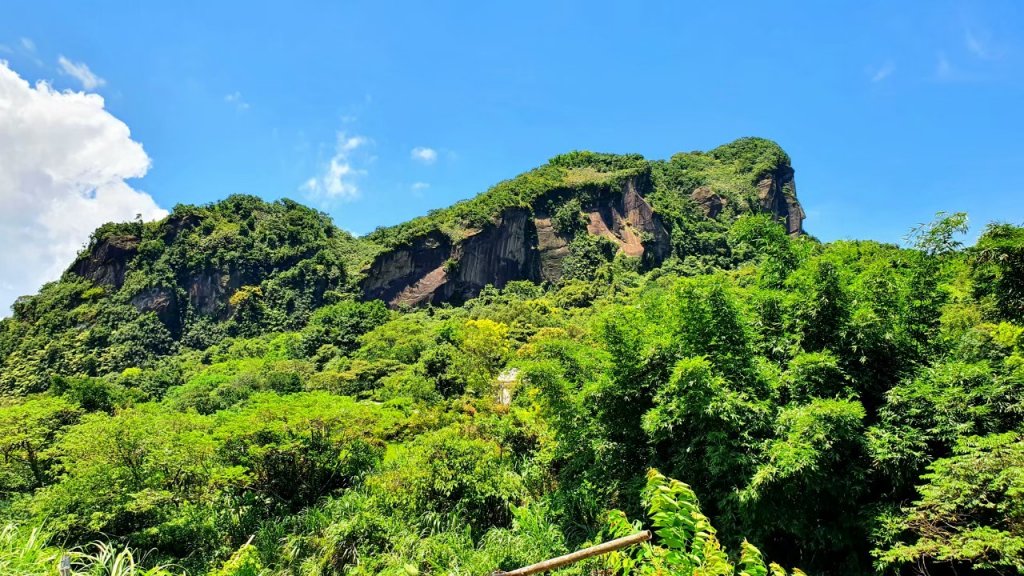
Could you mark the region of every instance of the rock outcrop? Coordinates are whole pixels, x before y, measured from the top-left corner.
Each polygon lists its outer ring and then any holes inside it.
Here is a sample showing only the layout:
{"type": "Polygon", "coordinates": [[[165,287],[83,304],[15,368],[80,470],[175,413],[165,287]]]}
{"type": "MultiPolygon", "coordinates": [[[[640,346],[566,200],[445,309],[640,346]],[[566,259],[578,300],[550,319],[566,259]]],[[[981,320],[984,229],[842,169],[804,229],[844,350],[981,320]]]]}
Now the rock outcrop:
{"type": "Polygon", "coordinates": [[[758,182],[757,188],[762,210],[777,215],[784,224],[789,235],[798,235],[803,233],[802,224],[805,214],[796,196],[794,170],[789,166],[782,166],[767,175],[758,182]]]}
{"type": "Polygon", "coordinates": [[[126,235],[118,235],[109,237],[97,243],[87,252],[80,257],[71,267],[71,271],[98,284],[118,289],[123,285],[129,261],[137,254],[140,241],[138,237],[126,235]]]}
{"type": "Polygon", "coordinates": [[[368,299],[382,299],[394,306],[415,306],[430,303],[452,302],[459,303],[475,296],[487,285],[503,286],[514,279],[538,280],[540,267],[536,246],[536,232],[529,214],[525,209],[510,209],[503,212],[496,223],[471,233],[456,245],[440,232],[434,232],[415,240],[412,245],[387,252],[375,259],[362,285],[364,296],[368,299]]]}
{"type": "Polygon", "coordinates": [[[557,231],[553,224],[551,215],[541,211],[534,217],[534,226],[537,239],[537,247],[540,263],[540,278],[550,281],[556,281],[562,277],[562,262],[569,254],[569,243],[572,238],[557,231]]]}
{"type": "Polygon", "coordinates": [[[165,287],[155,287],[143,291],[133,297],[130,301],[131,305],[141,312],[154,312],[163,323],[176,334],[180,331],[179,310],[177,299],[173,290],[165,287]]]}
{"type": "Polygon", "coordinates": [[[401,304],[413,305],[431,302],[435,291],[448,281],[444,265],[452,255],[452,243],[442,232],[432,232],[415,240],[409,245],[383,253],[374,260],[361,287],[364,295],[368,299],[380,299],[396,305],[401,304]]]}
{"type": "Polygon", "coordinates": [[[546,164],[502,183],[456,207],[442,209],[410,225],[400,225],[357,240],[332,225],[326,216],[289,201],[266,203],[256,197],[234,196],[209,207],[180,206],[166,219],[139,232],[138,224],[111,225],[74,263],[68,271],[117,292],[131,273],[131,293],[122,295],[139,311],[156,313],[175,334],[196,316],[222,321],[232,318],[231,296],[245,285],[265,288],[262,304],[299,325],[310,311],[324,304],[327,292],[356,293],[364,299],[380,299],[395,307],[461,302],[476,297],[485,286],[503,287],[512,281],[559,282],[568,268],[579,274],[579,261],[592,265],[609,256],[608,243],[581,242],[581,235],[598,236],[611,242],[620,254],[640,259],[641,268],[655,268],[673,253],[672,235],[686,233],[691,218],[728,221],[742,213],[761,210],[775,216],[790,235],[801,235],[804,213],[796,196],[793,170],[787,155],[774,142],[747,138],[706,152],[680,153],[665,161],[648,161],[639,156],[576,152],[556,157],[546,164]],[[312,225],[313,233],[295,234],[295,230],[312,225]],[[143,234],[146,248],[139,252],[143,234]]]}
{"type": "Polygon", "coordinates": [[[231,295],[242,286],[248,283],[242,275],[233,270],[225,273],[212,269],[207,269],[189,277],[186,287],[191,308],[202,315],[226,317],[228,310],[227,303],[231,295]]]}
{"type": "Polygon", "coordinates": [[[700,186],[691,193],[691,197],[698,205],[706,217],[716,219],[729,202],[727,198],[714,192],[709,186],[700,186]]]}
{"type": "MultiPolygon", "coordinates": [[[[569,252],[570,237],[555,230],[550,215],[539,209],[514,208],[506,210],[491,224],[479,230],[468,231],[467,236],[455,244],[440,232],[432,232],[415,240],[408,245],[382,253],[372,262],[361,285],[364,299],[381,299],[394,307],[447,302],[457,304],[474,297],[487,285],[502,287],[515,280],[557,281],[562,275],[561,263],[569,252]]],[[[588,233],[604,237],[614,242],[628,256],[643,258],[649,265],[658,265],[671,251],[669,234],[641,193],[650,189],[650,180],[646,176],[627,179],[620,188],[582,207],[588,233]]]]}

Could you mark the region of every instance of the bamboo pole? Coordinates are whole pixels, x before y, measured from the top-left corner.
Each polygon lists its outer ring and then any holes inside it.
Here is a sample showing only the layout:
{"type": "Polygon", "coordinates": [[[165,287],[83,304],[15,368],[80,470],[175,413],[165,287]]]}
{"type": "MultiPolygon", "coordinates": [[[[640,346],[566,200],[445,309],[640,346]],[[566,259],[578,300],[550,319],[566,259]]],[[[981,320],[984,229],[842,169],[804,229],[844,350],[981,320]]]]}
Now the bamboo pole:
{"type": "Polygon", "coordinates": [[[509,572],[495,571],[492,576],[527,576],[560,568],[579,561],[647,541],[651,538],[651,532],[646,530],[638,533],[593,546],[568,554],[514,570],[509,572]]]}

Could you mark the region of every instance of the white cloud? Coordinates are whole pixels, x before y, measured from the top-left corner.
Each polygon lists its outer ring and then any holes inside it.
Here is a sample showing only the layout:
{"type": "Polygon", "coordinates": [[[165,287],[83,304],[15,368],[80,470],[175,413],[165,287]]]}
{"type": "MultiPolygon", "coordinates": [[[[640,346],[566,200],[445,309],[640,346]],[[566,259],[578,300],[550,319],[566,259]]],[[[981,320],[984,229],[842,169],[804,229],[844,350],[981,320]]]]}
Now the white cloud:
{"type": "Polygon", "coordinates": [[[93,73],[85,63],[74,63],[62,55],[58,59],[58,63],[63,73],[77,79],[85,90],[93,90],[104,85],[107,81],[93,73]]]}
{"type": "Polygon", "coordinates": [[[34,43],[31,39],[25,37],[21,37],[20,42],[21,46],[27,51],[33,53],[36,51],[36,47],[34,43]]]}
{"type": "Polygon", "coordinates": [[[874,83],[880,82],[891,76],[895,69],[895,64],[891,61],[887,61],[876,69],[871,70],[871,82],[874,83]]]}
{"type": "Polygon", "coordinates": [[[346,154],[353,151],[362,146],[368,143],[368,139],[362,136],[355,136],[347,137],[344,132],[339,132],[337,139],[337,150],[346,154]]]}
{"type": "Polygon", "coordinates": [[[955,73],[952,65],[946,56],[944,52],[939,52],[937,56],[936,69],[936,77],[940,80],[946,81],[953,80],[956,74],[955,73]]]}
{"type": "Polygon", "coordinates": [[[981,60],[998,60],[1002,57],[1001,50],[993,46],[991,35],[985,29],[975,30],[969,28],[965,30],[964,43],[965,47],[969,53],[981,60]]]}
{"type": "Polygon", "coordinates": [[[301,187],[308,195],[317,200],[329,200],[351,201],[357,199],[360,195],[360,190],[355,180],[360,177],[365,175],[366,171],[355,167],[352,158],[355,151],[369,143],[368,138],[361,136],[349,136],[345,133],[338,131],[334,154],[322,169],[320,174],[307,180],[301,187]]]}
{"type": "Polygon", "coordinates": [[[0,272],[0,315],[5,315],[16,296],[34,292],[42,283],[56,279],[69,265],[95,228],[106,222],[131,220],[140,214],[146,220],[160,218],[168,214],[147,194],[132,188],[125,180],[144,176],[151,162],[140,143],[132,140],[128,126],[105,110],[103,98],[99,95],[68,91],[58,92],[42,81],[32,86],[0,60],[0,166],[0,272]]]}
{"type": "Polygon", "coordinates": [[[411,190],[416,191],[422,191],[430,188],[430,184],[425,182],[416,182],[411,185],[411,190]]]}
{"type": "Polygon", "coordinates": [[[424,164],[432,164],[437,161],[438,154],[434,149],[427,147],[416,147],[411,150],[411,158],[424,164]]]}
{"type": "Polygon", "coordinates": [[[988,54],[986,47],[982,43],[969,29],[965,33],[965,45],[969,52],[980,58],[987,58],[988,54]]]}
{"type": "Polygon", "coordinates": [[[250,104],[244,100],[240,92],[236,91],[235,92],[224,96],[224,101],[235,106],[237,110],[242,111],[246,110],[250,108],[250,104]]]}

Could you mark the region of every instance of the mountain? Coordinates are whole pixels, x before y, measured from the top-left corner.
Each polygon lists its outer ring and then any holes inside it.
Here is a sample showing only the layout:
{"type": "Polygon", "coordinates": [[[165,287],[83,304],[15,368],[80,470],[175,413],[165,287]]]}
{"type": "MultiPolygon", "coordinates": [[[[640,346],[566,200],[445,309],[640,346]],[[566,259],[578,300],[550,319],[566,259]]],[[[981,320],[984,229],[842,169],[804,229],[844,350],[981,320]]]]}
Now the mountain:
{"type": "Polygon", "coordinates": [[[670,261],[683,265],[727,265],[731,258],[725,236],[731,222],[744,213],[770,213],[790,235],[802,234],[803,211],[796,196],[793,170],[788,155],[773,141],[747,137],[706,152],[678,153],[668,160],[578,151],[557,156],[544,165],[499,184],[473,198],[359,239],[336,227],[326,215],[289,200],[270,202],[240,194],[203,206],[179,205],[162,221],[113,223],[100,227],[59,281],[45,285],[37,295],[17,299],[13,318],[5,322],[6,343],[0,350],[0,369],[9,364],[23,369],[0,370],[0,390],[35,390],[47,387],[45,374],[55,370],[101,374],[166,354],[178,345],[201,349],[228,335],[249,335],[267,331],[300,329],[322,305],[346,299],[382,300],[392,308],[461,303],[476,296],[488,285],[500,288],[515,280],[560,284],[576,279],[590,279],[600,264],[619,257],[634,259],[640,269],[652,269],[670,261]],[[50,338],[56,330],[67,336],[59,346],[50,338]]]}
{"type": "Polygon", "coordinates": [[[640,259],[644,268],[656,267],[671,256],[685,258],[690,250],[689,230],[704,220],[726,224],[742,213],[766,212],[775,216],[790,234],[801,234],[804,214],[796,196],[793,172],[788,156],[775,144],[766,140],[748,138],[705,152],[678,154],[668,161],[648,161],[637,155],[618,155],[575,152],[555,157],[541,167],[501,183],[476,198],[397,227],[375,231],[366,240],[383,248],[363,271],[359,286],[364,298],[381,298],[393,306],[459,303],[476,296],[485,285],[501,287],[511,281],[559,282],[575,260],[618,254],[640,259]]]}
{"type": "Polygon", "coordinates": [[[61,278],[18,302],[0,324],[0,573],[51,574],[67,546],[77,573],[99,573],[115,563],[131,575],[489,574],[550,558],[593,542],[653,528],[653,544],[566,570],[571,575],[622,567],[622,573],[787,574],[776,562],[818,574],[1003,574],[1024,568],[1024,436],[1024,227],[990,223],[973,247],[962,246],[966,214],[944,214],[911,230],[905,247],[863,239],[822,243],[805,233],[790,158],[773,142],[752,138],[663,160],[587,152],[566,153],[463,202],[358,238],[339,230],[325,214],[293,202],[234,196],[203,206],[179,206],[163,221],[114,223],[99,228],[61,278]]]}

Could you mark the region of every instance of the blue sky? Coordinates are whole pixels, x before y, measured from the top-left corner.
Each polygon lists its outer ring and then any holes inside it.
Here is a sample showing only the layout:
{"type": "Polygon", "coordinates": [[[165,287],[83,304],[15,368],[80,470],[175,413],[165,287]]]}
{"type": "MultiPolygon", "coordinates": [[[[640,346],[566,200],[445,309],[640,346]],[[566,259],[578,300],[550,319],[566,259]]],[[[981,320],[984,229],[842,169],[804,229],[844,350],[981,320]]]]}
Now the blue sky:
{"type": "Polygon", "coordinates": [[[150,160],[144,177],[127,181],[167,210],[177,203],[204,203],[235,193],[294,198],[328,211],[343,228],[362,234],[470,196],[572,148],[639,153],[652,158],[711,147],[748,134],[775,139],[792,155],[799,193],[808,215],[805,227],[821,239],[862,238],[898,241],[910,227],[940,211],[968,210],[976,231],[989,219],[1024,222],[1024,4],[1014,1],[968,2],[515,2],[390,3],[376,2],[95,2],[9,1],[0,20],[0,56],[21,79],[47,81],[54,89],[99,93],[106,113],[125,123],[150,160]]]}

